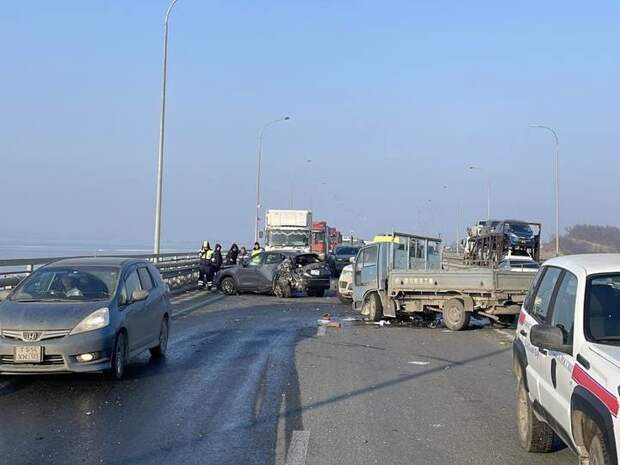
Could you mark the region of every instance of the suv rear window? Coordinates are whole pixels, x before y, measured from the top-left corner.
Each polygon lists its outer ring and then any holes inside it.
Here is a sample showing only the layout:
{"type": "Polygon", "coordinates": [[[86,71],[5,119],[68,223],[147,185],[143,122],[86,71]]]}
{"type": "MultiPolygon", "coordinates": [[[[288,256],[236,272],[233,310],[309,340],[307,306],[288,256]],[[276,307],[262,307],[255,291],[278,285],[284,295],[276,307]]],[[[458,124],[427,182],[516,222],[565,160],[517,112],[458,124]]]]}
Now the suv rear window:
{"type": "Polygon", "coordinates": [[[620,345],[620,274],[609,274],[589,277],[586,289],[585,310],[585,323],[586,335],[590,341],[606,344],[620,345]]]}

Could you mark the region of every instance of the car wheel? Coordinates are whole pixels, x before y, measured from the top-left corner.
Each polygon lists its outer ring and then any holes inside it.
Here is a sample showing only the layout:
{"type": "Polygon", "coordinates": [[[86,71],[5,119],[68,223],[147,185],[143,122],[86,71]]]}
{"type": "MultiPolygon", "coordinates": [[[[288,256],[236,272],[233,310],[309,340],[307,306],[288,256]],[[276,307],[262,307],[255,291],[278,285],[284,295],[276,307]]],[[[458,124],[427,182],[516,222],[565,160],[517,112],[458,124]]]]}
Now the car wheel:
{"type": "Polygon", "coordinates": [[[236,285],[234,279],[231,277],[224,277],[220,283],[220,287],[224,294],[229,295],[233,295],[237,293],[236,285]]]}
{"type": "Polygon", "coordinates": [[[521,445],[526,451],[539,453],[548,452],[552,450],[555,434],[551,428],[545,423],[537,419],[533,411],[528,395],[523,378],[521,377],[518,382],[517,395],[517,417],[519,438],[521,445]]]}
{"type": "Polygon", "coordinates": [[[111,368],[105,373],[109,379],[120,380],[123,378],[126,364],[127,344],[127,339],[125,333],[122,332],[118,334],[115,343],[111,363],[111,368]]]}
{"type": "Polygon", "coordinates": [[[590,465],[610,465],[611,463],[609,450],[605,441],[603,434],[598,426],[594,426],[594,434],[590,443],[588,450],[589,457],[589,461],[590,465]]]}
{"type": "Polygon", "coordinates": [[[459,331],[467,327],[468,327],[470,319],[470,313],[465,311],[462,301],[458,299],[451,299],[444,305],[443,312],[443,318],[445,326],[452,331],[459,331]]]}
{"type": "Polygon", "coordinates": [[[381,301],[379,295],[373,292],[368,298],[367,302],[368,312],[368,319],[375,322],[380,321],[383,317],[383,309],[381,301]]]}
{"type": "Polygon", "coordinates": [[[288,298],[290,297],[292,292],[290,286],[287,281],[279,280],[275,283],[274,289],[274,293],[276,297],[281,298],[288,298]]]}
{"type": "Polygon", "coordinates": [[[167,317],[163,318],[161,323],[159,336],[158,345],[154,347],[149,349],[151,356],[159,358],[165,356],[167,349],[168,342],[169,336],[169,322],[167,317]]]}

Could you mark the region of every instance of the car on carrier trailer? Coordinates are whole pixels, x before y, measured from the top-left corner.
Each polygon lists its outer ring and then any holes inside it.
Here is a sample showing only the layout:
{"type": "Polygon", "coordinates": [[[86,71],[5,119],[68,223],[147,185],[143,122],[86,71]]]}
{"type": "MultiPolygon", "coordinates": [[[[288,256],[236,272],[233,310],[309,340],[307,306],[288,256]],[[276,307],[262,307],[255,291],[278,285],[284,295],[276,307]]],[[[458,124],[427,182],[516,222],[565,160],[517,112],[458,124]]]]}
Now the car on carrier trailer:
{"type": "Polygon", "coordinates": [[[436,319],[437,313],[442,314],[444,323],[450,330],[462,330],[468,326],[472,314],[476,313],[484,315],[499,323],[510,324],[515,320],[533,277],[533,273],[524,273],[477,267],[455,270],[442,270],[441,239],[396,232],[390,235],[380,236],[381,240],[361,248],[356,257],[354,265],[353,307],[371,320],[377,321],[385,317],[395,318],[400,315],[419,315],[426,319],[436,319]]]}

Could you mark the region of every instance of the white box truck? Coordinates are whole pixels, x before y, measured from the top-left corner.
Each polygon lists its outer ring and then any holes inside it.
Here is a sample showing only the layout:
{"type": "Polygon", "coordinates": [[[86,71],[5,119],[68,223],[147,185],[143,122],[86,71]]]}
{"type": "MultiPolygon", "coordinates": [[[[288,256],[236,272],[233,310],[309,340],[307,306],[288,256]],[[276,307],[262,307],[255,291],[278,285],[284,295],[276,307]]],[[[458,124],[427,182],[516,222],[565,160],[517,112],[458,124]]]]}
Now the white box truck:
{"type": "Polygon", "coordinates": [[[266,215],[265,248],[267,251],[274,250],[292,250],[302,252],[311,252],[310,244],[312,223],[312,213],[308,210],[267,210],[266,215]]]}

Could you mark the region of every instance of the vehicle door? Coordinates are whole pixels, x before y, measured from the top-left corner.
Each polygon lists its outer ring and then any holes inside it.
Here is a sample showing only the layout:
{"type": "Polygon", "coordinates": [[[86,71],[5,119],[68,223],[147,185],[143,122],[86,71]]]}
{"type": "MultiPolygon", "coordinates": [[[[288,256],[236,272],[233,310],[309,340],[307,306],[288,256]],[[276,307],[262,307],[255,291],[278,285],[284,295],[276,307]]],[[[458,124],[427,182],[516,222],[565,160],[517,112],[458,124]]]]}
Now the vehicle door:
{"type": "Polygon", "coordinates": [[[145,311],[145,301],[132,302],[132,295],[135,290],[142,290],[142,288],[136,267],[132,267],[128,271],[125,276],[119,299],[119,306],[123,314],[125,324],[128,334],[128,340],[129,350],[133,351],[144,346],[148,334],[145,311]]]}
{"type": "Polygon", "coordinates": [[[259,290],[261,281],[261,277],[259,269],[263,262],[266,254],[265,251],[255,255],[249,260],[245,266],[238,270],[238,289],[254,291],[259,290]]]}
{"type": "Polygon", "coordinates": [[[527,359],[528,362],[526,371],[529,389],[531,396],[535,399],[540,400],[540,373],[545,370],[549,370],[548,363],[543,357],[546,351],[532,345],[530,341],[530,333],[531,327],[540,324],[546,324],[552,299],[561,275],[562,270],[556,267],[546,266],[541,276],[536,289],[533,295],[529,296],[524,305],[526,312],[526,320],[523,325],[520,325],[519,334],[526,349],[527,359]]]}
{"type": "Polygon", "coordinates": [[[164,294],[160,288],[156,287],[155,281],[151,275],[149,270],[146,265],[137,268],[142,289],[150,292],[147,298],[144,302],[144,312],[146,336],[146,342],[153,342],[158,340],[161,324],[165,310],[164,294]]]}
{"type": "MultiPolygon", "coordinates": [[[[539,385],[541,403],[566,432],[570,431],[571,420],[570,416],[571,388],[572,371],[575,362],[573,353],[568,354],[555,351],[543,351],[540,356],[539,385]]],[[[568,271],[564,270],[561,275],[558,286],[552,301],[547,319],[547,324],[558,327],[563,331],[563,344],[572,347],[573,343],[575,310],[578,279],[575,275],[568,271]]]]}
{"type": "Polygon", "coordinates": [[[353,299],[355,303],[355,308],[359,308],[367,291],[378,288],[378,266],[379,244],[373,244],[360,250],[357,259],[354,264],[354,278],[353,299]]]}
{"type": "Polygon", "coordinates": [[[262,265],[258,267],[260,283],[259,284],[261,290],[266,291],[272,289],[275,274],[278,267],[285,257],[283,254],[276,252],[267,252],[262,265]]]}

